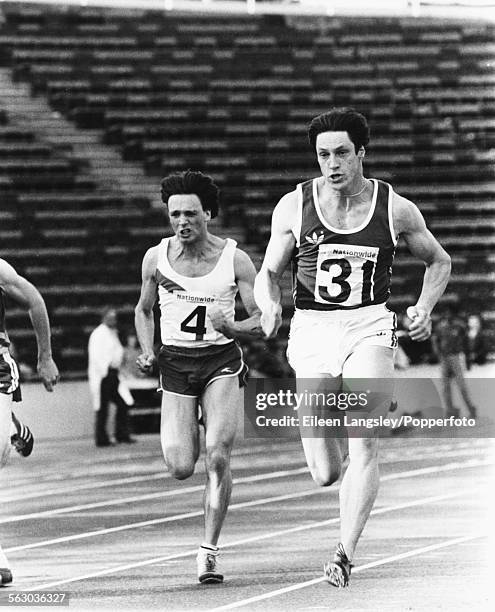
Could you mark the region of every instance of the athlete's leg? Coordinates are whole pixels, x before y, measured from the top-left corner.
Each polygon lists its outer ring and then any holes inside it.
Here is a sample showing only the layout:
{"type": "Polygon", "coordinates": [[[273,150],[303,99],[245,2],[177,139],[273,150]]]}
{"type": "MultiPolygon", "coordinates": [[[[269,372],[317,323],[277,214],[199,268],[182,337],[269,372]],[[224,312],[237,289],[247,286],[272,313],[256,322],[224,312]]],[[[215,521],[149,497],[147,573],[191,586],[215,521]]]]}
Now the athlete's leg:
{"type": "MultiPolygon", "coordinates": [[[[11,412],[12,396],[0,393],[0,467],[3,467],[7,461],[11,447],[10,442],[11,412]]],[[[0,545],[0,585],[8,583],[12,581],[12,576],[9,567],[8,561],[0,545]]]]}
{"type": "Polygon", "coordinates": [[[216,546],[229,504],[232,487],[232,478],[230,466],[230,457],[238,423],[243,392],[239,385],[238,376],[216,379],[206,387],[202,397],[203,418],[205,425],[206,457],[206,470],[207,478],[204,501],[205,511],[205,543],[214,547],[216,546]]]}
{"type": "Polygon", "coordinates": [[[6,463],[8,459],[11,447],[10,440],[10,434],[12,419],[12,396],[0,392],[0,467],[3,467],[6,463]]]}
{"type": "Polygon", "coordinates": [[[199,428],[197,420],[197,398],[177,395],[163,390],[162,398],[161,419],[161,443],[165,462],[171,475],[180,480],[185,479],[192,475],[199,453],[199,428]]]}
{"type": "MultiPolygon", "coordinates": [[[[353,437],[351,432],[349,438],[349,464],[341,484],[340,495],[341,539],[347,557],[352,560],[357,542],[368,519],[377,495],[379,482],[378,457],[378,440],[376,436],[366,437],[353,437]]],[[[352,386],[352,379],[366,379],[367,390],[376,391],[380,396],[378,403],[370,414],[364,416],[386,414],[393,396],[393,380],[394,370],[392,349],[385,347],[364,345],[356,349],[345,362],[343,370],[343,381],[349,380],[349,385],[352,386]]]]}
{"type": "Polygon", "coordinates": [[[452,398],[452,378],[451,361],[450,356],[441,356],[441,369],[443,388],[443,392],[446,410],[447,417],[455,413],[452,398]]]}
{"type": "MultiPolygon", "coordinates": [[[[314,403],[308,403],[301,407],[298,412],[302,444],[308,466],[313,479],[319,486],[328,486],[335,482],[340,476],[343,462],[346,453],[345,449],[346,445],[345,432],[341,428],[337,433],[341,437],[334,437],[330,435],[323,437],[321,428],[317,427],[304,426],[303,417],[322,416],[321,408],[314,403]]],[[[307,394],[323,392],[327,393],[340,391],[342,382],[341,377],[330,377],[326,374],[303,372],[297,372],[296,388],[298,393],[307,394]]],[[[337,417],[339,413],[332,413],[337,417]]],[[[331,416],[327,412],[325,416],[331,416]]]]}
{"type": "Polygon", "coordinates": [[[452,357],[456,357],[452,361],[452,366],[455,380],[464,402],[469,411],[470,415],[474,417],[476,410],[469,393],[464,375],[463,355],[459,354],[452,357]]]}

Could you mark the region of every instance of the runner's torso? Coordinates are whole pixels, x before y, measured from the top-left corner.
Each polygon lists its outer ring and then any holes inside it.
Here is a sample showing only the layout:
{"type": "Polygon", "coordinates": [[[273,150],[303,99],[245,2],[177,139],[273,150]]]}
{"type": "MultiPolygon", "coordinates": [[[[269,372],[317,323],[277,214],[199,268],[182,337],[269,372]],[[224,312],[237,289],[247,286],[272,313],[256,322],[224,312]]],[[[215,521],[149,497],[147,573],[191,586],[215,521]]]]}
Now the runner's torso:
{"type": "Polygon", "coordinates": [[[324,218],[319,204],[316,178],[297,185],[298,201],[297,221],[293,230],[296,242],[293,258],[293,290],[296,309],[322,310],[353,309],[386,302],[389,296],[393,260],[396,244],[392,219],[392,205],[393,191],[391,186],[384,182],[372,179],[374,186],[371,206],[367,216],[358,227],[351,229],[339,229],[331,226],[324,218]]]}
{"type": "Polygon", "coordinates": [[[184,276],[175,271],[170,264],[168,254],[170,238],[165,238],[158,247],[157,276],[159,300],[161,313],[161,340],[164,345],[197,347],[224,344],[233,341],[214,329],[207,313],[213,307],[220,309],[228,321],[234,321],[237,286],[235,281],[234,260],[237,242],[226,238],[226,243],[214,268],[207,274],[197,277],[184,276]]]}

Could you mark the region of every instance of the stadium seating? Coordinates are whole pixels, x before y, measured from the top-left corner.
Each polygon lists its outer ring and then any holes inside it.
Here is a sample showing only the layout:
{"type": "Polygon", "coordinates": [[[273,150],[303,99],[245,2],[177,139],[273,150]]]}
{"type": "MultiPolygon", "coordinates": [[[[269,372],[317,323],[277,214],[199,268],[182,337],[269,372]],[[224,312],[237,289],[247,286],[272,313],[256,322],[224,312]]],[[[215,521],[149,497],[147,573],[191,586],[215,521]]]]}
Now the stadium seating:
{"type": "MultiPolygon", "coordinates": [[[[493,24],[433,20],[360,18],[286,18],[282,16],[221,16],[96,9],[20,8],[5,2],[5,21],[0,33],[0,63],[10,67],[15,78],[30,83],[33,94],[44,94],[54,108],[83,128],[99,129],[104,142],[120,149],[123,159],[141,162],[150,175],[156,176],[189,167],[212,173],[223,188],[224,222],[244,227],[244,241],[252,252],[262,254],[268,236],[271,211],[280,196],[300,181],[317,174],[317,166],[304,135],[308,119],[334,105],[353,105],[371,118],[372,138],[366,158],[366,174],[392,182],[398,192],[418,203],[430,227],[453,255],[453,278],[444,300],[459,300],[470,310],[482,309],[495,328],[495,307],[491,253],[495,239],[495,98],[493,64],[495,52],[493,24]]],[[[49,147],[0,114],[0,187],[11,197],[6,242],[12,255],[23,239],[15,219],[31,219],[30,241],[35,234],[48,260],[37,257],[39,280],[55,271],[68,300],[102,303],[109,295],[130,303],[136,298],[128,287],[135,284],[140,250],[129,239],[155,240],[160,231],[142,219],[145,202],[127,202],[124,208],[109,194],[97,194],[69,155],[54,157],[49,147]],[[119,249],[134,275],[131,283],[121,269],[111,269],[111,249],[119,249]],[[74,277],[96,284],[95,293],[81,299],[74,277]],[[107,295],[96,279],[103,268],[109,287],[107,295]],[[50,217],[50,197],[61,212],[56,221],[50,217]],[[103,253],[106,243],[108,258],[90,258],[91,248],[103,253]],[[56,249],[75,249],[73,255],[48,255],[56,249]]],[[[398,248],[393,307],[402,308],[415,298],[423,267],[413,264],[402,244],[398,248]]],[[[66,339],[85,317],[68,312],[54,322],[66,339]]],[[[75,352],[76,342],[69,341],[69,350],[75,352]]],[[[290,291],[284,300],[289,313],[290,291]]]]}
{"type": "MultiPolygon", "coordinates": [[[[65,144],[59,146],[41,140],[38,135],[22,126],[16,118],[3,113],[0,131],[0,186],[2,193],[1,230],[2,256],[39,287],[45,298],[52,319],[55,355],[66,375],[81,376],[85,369],[87,337],[93,326],[98,322],[102,307],[109,303],[109,294],[129,316],[136,300],[139,284],[139,259],[150,244],[145,230],[160,228],[158,211],[151,210],[145,198],[131,197],[116,191],[102,191],[85,171],[87,164],[75,158],[65,144]]],[[[25,312],[14,304],[8,304],[8,324],[11,336],[15,341],[19,359],[32,365],[36,354],[33,335],[25,312]]]]}

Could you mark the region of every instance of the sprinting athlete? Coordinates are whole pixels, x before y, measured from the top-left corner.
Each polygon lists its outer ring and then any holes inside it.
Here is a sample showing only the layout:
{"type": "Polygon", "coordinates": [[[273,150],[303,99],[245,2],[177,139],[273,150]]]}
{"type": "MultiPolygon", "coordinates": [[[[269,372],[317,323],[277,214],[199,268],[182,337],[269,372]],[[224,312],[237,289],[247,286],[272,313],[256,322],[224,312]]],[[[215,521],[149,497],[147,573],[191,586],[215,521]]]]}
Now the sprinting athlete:
{"type": "MultiPolygon", "coordinates": [[[[420,342],[431,335],[431,311],[446,287],[450,273],[450,258],[426,227],[423,217],[415,204],[395,193],[390,184],[363,176],[363,160],[369,139],[369,129],[365,118],[352,109],[336,108],[313,119],[308,132],[310,144],[315,150],[322,175],[299,185],[295,190],[283,196],[273,212],[271,235],[262,268],[255,281],[255,299],[262,312],[261,325],[268,338],[274,336],[281,325],[280,278],[289,261],[293,261],[295,313],[291,323],[287,357],[296,374],[301,390],[316,388],[324,378],[326,388],[342,389],[342,384],[355,379],[366,379],[370,389],[377,392],[381,399],[369,414],[383,414],[389,407],[393,391],[393,355],[396,344],[394,315],[385,307],[390,291],[392,263],[398,238],[402,236],[412,253],[426,264],[422,290],[416,304],[407,309],[412,322],[409,329],[411,338],[420,342]]],[[[324,565],[324,571],[330,585],[347,587],[356,545],[377,496],[379,479],[376,436],[373,429],[371,434],[353,437],[349,431],[348,443],[349,465],[343,478],[340,490],[341,539],[333,559],[324,565]]],[[[314,480],[320,486],[330,485],[340,477],[345,452],[335,437],[319,437],[305,429],[301,434],[306,459],[314,480]]]]}
{"type": "MultiPolygon", "coordinates": [[[[44,300],[38,291],[33,285],[20,275],[5,261],[0,258],[0,467],[4,467],[9,455],[11,443],[25,455],[32,444],[32,437],[22,430],[22,424],[16,419],[12,417],[12,401],[20,401],[18,366],[9,353],[9,340],[5,325],[5,316],[4,295],[6,295],[27,309],[36,337],[38,349],[38,373],[47,391],[52,391],[59,378],[58,370],[52,358],[49,321],[44,300]],[[22,444],[23,439],[26,444],[22,444]]],[[[0,546],[0,586],[12,583],[12,573],[7,559],[0,546]]]]}
{"type": "Polygon", "coordinates": [[[236,431],[246,368],[240,348],[235,339],[242,336],[260,337],[259,313],[252,294],[256,271],[248,255],[236,247],[235,241],[214,236],[208,230],[208,222],[218,213],[218,189],[210,177],[199,172],[188,171],[166,177],[162,182],[162,200],[167,205],[174,236],[164,239],[145,254],[142,267],[142,291],[135,313],[135,325],[142,352],[137,361],[143,370],[149,369],[154,361],[154,327],[153,308],[158,294],[161,313],[160,321],[162,346],[158,358],[162,393],[161,443],[166,464],[172,476],[180,480],[188,478],[193,473],[199,454],[198,403],[201,405],[206,445],[206,484],[204,501],[205,523],[204,539],[197,556],[198,578],[201,583],[222,583],[223,577],[218,568],[218,539],[230,499],[232,485],[230,455],[236,431]],[[238,291],[249,317],[242,321],[234,321],[235,297],[238,291]]]}

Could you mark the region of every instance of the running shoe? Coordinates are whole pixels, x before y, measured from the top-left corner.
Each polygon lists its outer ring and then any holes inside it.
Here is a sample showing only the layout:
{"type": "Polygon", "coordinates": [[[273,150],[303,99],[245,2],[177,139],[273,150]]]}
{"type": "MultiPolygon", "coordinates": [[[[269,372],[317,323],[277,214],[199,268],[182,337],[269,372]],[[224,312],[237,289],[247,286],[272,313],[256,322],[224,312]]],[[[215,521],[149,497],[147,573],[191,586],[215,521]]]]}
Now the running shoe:
{"type": "Polygon", "coordinates": [[[455,418],[459,418],[460,414],[460,409],[456,407],[452,407],[451,409],[447,411],[446,417],[448,418],[452,417],[455,418]]]}
{"type": "Polygon", "coordinates": [[[343,588],[348,587],[351,570],[353,566],[349,560],[346,554],[342,543],[339,543],[332,562],[325,563],[324,568],[324,574],[329,584],[339,588],[343,588]]]}
{"type": "Polygon", "coordinates": [[[222,583],[224,578],[222,574],[218,570],[218,551],[214,551],[201,546],[198,551],[197,558],[198,579],[200,583],[207,584],[222,583]]]}
{"type": "Polygon", "coordinates": [[[10,438],[11,444],[18,453],[24,457],[28,457],[32,453],[34,442],[34,438],[29,428],[18,420],[12,412],[12,421],[15,427],[16,431],[10,438]]]}
{"type": "Polygon", "coordinates": [[[13,579],[12,574],[10,569],[6,568],[0,568],[0,586],[2,586],[11,583],[13,579]]]}

